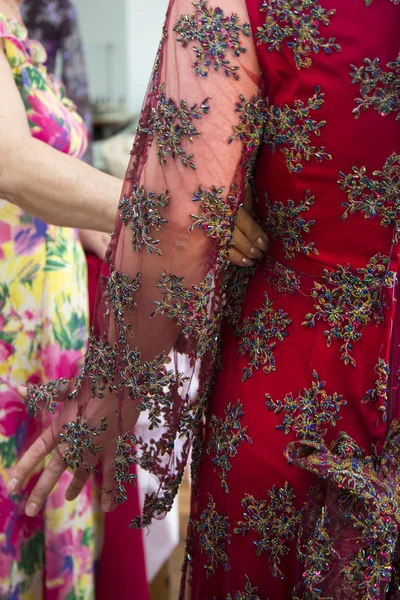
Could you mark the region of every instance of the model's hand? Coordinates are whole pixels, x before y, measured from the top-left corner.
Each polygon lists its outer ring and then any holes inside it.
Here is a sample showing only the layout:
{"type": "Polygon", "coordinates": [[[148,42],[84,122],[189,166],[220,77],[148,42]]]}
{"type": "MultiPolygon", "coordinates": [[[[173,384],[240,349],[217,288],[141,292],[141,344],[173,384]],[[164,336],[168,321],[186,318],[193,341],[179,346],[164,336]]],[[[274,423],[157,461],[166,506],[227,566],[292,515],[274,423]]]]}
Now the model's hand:
{"type": "Polygon", "coordinates": [[[88,230],[80,230],[79,234],[81,243],[83,247],[86,252],[91,252],[96,255],[99,259],[104,260],[105,254],[111,239],[109,234],[88,230]]]}
{"type": "MultiPolygon", "coordinates": [[[[115,467],[116,451],[118,436],[116,413],[118,404],[114,395],[105,390],[103,398],[90,401],[83,411],[77,399],[67,399],[68,393],[66,387],[52,397],[54,404],[62,405],[61,410],[54,420],[25,453],[17,464],[10,472],[7,488],[9,493],[17,493],[24,481],[34,473],[40,463],[49,456],[53,456],[48,465],[43,471],[27,501],[25,511],[28,516],[35,516],[43,506],[50,493],[64,472],[69,467],[74,469],[74,476],[66,492],[66,500],[73,500],[79,495],[94,469],[101,460],[102,470],[102,492],[101,507],[106,512],[112,508],[111,492],[116,490],[115,467]]],[[[127,401],[122,411],[124,422],[131,432],[140,413],[132,401],[127,401]]],[[[19,388],[20,395],[27,400],[27,388],[19,388]]]]}
{"type": "Polygon", "coordinates": [[[260,226],[253,218],[253,203],[251,191],[248,189],[244,205],[240,207],[232,240],[229,258],[232,263],[238,266],[245,267],[252,266],[254,260],[260,259],[268,248],[268,238],[260,226]]]}

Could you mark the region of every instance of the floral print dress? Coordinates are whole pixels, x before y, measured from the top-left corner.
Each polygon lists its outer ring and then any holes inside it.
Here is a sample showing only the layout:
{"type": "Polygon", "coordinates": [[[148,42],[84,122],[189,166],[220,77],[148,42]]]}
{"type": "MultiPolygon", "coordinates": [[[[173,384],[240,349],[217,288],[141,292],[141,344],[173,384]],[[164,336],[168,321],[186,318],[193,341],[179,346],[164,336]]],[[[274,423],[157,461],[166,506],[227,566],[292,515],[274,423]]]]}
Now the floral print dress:
{"type": "MultiPolygon", "coordinates": [[[[24,516],[24,505],[30,491],[41,474],[40,468],[17,496],[6,492],[7,472],[44,424],[28,415],[27,407],[18,396],[17,387],[26,382],[38,382],[57,377],[69,376],[74,363],[83,353],[86,339],[88,302],[85,259],[76,231],[48,225],[6,201],[0,200],[0,511],[0,598],[18,600],[84,600],[93,598],[95,538],[96,523],[90,488],[85,489],[82,495],[72,503],[64,502],[64,493],[71,477],[67,472],[50,496],[43,510],[34,519],[24,516]]],[[[26,109],[27,117],[33,136],[61,151],[79,158],[86,149],[86,134],[84,126],[60,85],[50,78],[42,65],[47,58],[41,44],[28,40],[25,28],[19,22],[8,20],[0,12],[0,39],[26,109]]]]}

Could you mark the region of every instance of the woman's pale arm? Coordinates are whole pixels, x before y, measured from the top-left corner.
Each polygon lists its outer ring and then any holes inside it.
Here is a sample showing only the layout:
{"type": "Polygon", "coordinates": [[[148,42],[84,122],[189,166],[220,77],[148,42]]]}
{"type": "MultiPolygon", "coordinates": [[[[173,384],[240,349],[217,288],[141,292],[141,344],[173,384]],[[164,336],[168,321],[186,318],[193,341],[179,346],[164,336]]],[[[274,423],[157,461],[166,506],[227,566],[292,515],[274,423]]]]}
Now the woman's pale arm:
{"type": "Polygon", "coordinates": [[[122,184],[120,180],[104,173],[80,161],[66,155],[36,139],[32,138],[30,132],[23,103],[13,78],[11,70],[0,45],[0,197],[20,207],[29,213],[51,224],[70,227],[90,229],[109,233],[113,232],[122,184]]]}

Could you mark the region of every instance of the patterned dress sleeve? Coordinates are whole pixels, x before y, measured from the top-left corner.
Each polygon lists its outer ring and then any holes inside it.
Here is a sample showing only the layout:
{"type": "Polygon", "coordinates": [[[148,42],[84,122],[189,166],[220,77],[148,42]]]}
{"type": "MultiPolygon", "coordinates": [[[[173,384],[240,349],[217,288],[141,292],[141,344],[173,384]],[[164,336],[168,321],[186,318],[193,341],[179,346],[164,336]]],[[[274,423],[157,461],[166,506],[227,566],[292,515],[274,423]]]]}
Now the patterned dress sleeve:
{"type": "MultiPolygon", "coordinates": [[[[201,423],[217,359],[221,324],[229,277],[228,252],[238,209],[243,200],[245,187],[250,184],[263,129],[263,105],[258,64],[244,0],[221,0],[215,9],[205,0],[171,0],[162,38],[140,120],[121,197],[115,231],[108,255],[111,272],[103,281],[98,293],[95,322],[90,338],[84,366],[70,397],[79,399],[78,418],[66,424],[63,435],[64,459],[69,466],[90,468],[86,455],[98,453],[104,429],[115,427],[102,419],[105,402],[116,404],[115,487],[114,500],[117,504],[125,498],[125,484],[131,482],[130,465],[135,461],[159,480],[159,492],[146,497],[143,515],[134,520],[134,525],[142,526],[161,516],[171,507],[181,480],[193,438],[201,423]],[[152,429],[162,428],[162,436],[147,444],[129,432],[139,409],[148,413],[152,429]]],[[[47,388],[31,388],[30,404],[35,410],[42,402],[52,409],[55,390],[66,385],[66,381],[47,384],[47,388]]]]}

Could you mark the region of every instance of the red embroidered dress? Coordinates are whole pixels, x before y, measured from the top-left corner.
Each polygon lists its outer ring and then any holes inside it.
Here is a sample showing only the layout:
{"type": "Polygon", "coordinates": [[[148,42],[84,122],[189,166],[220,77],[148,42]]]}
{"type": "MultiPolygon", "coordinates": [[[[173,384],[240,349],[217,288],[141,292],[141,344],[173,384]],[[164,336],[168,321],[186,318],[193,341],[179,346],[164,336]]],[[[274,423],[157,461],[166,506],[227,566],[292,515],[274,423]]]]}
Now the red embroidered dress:
{"type": "MultiPolygon", "coordinates": [[[[77,396],[88,416],[92,405],[119,398],[119,436],[116,461],[117,499],[121,499],[130,460],[138,461],[160,479],[160,494],[148,497],[143,516],[133,523],[142,526],[168,509],[179,485],[190,443],[193,438],[193,496],[185,572],[190,574],[192,600],[374,599],[399,598],[398,539],[400,512],[398,385],[400,321],[395,323],[400,223],[400,2],[385,0],[219,0],[217,4],[206,1],[172,0],[125,184],[110,259],[113,271],[99,300],[98,315],[77,396]],[[256,213],[271,240],[269,255],[252,269],[238,270],[227,266],[227,255],[236,213],[246,184],[255,185],[256,213]],[[169,432],[149,448],[137,440],[133,456],[124,420],[131,410],[129,399],[150,412],[154,426],[166,425],[169,432]],[[174,346],[173,362],[166,358],[174,346]]],[[[86,446],[70,436],[84,461],[86,446]]],[[[84,429],[83,412],[74,427],[84,429]]],[[[91,416],[89,425],[103,426],[91,416]]]]}

